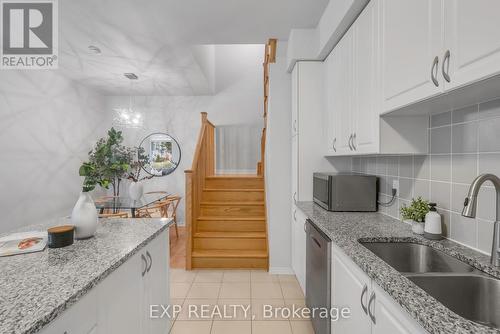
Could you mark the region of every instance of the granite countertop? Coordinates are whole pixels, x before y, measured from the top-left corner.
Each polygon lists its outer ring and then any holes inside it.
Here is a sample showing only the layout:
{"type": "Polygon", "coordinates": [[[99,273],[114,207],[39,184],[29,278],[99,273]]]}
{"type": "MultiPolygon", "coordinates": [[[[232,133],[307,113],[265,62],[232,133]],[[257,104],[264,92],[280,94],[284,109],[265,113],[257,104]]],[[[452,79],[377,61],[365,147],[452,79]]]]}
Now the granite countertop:
{"type": "MultiPolygon", "coordinates": [[[[46,249],[42,252],[0,258],[0,333],[26,334],[35,333],[76,302],[96,285],[147,244],[171,224],[171,219],[109,219],[100,221],[95,237],[85,240],[75,240],[74,244],[65,248],[53,249],[46,249]]],[[[21,231],[45,231],[49,226],[60,225],[68,221],[58,220],[50,223],[25,227],[21,231]]]]}
{"type": "Polygon", "coordinates": [[[433,247],[461,260],[490,275],[500,278],[500,270],[490,265],[490,257],[448,240],[436,241],[431,241],[411,232],[411,226],[400,221],[378,213],[350,213],[330,212],[326,211],[312,202],[300,202],[296,205],[319,228],[341,249],[372,279],[382,288],[424,328],[430,333],[500,333],[500,331],[465,319],[456,314],[425,292],[362,245],[357,241],[396,242],[415,242],[433,247]]]}

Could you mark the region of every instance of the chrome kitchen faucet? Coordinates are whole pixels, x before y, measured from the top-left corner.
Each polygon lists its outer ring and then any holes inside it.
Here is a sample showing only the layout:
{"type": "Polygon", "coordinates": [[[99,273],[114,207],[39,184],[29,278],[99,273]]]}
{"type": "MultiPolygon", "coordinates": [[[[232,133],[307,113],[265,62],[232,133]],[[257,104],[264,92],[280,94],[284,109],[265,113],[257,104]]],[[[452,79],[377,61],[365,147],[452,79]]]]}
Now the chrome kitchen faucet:
{"type": "Polygon", "coordinates": [[[492,174],[481,174],[472,183],[469,189],[469,191],[464,203],[464,208],[462,212],[462,216],[472,218],[476,218],[477,200],[478,193],[483,183],[487,181],[491,181],[495,187],[496,191],[496,217],[494,225],[493,240],[491,258],[491,264],[495,266],[500,266],[500,221],[499,223],[500,215],[500,178],[492,174]]]}

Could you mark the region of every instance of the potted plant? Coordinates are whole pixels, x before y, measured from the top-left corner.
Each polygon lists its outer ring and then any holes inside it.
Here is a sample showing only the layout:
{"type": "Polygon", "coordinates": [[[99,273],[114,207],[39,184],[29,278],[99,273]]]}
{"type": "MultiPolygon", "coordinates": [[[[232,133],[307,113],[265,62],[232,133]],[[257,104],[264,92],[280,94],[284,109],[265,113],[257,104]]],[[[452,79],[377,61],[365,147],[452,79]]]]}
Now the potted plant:
{"type": "Polygon", "coordinates": [[[120,192],[120,185],[122,180],[128,176],[128,171],[133,161],[135,150],[126,146],[122,145],[123,139],[122,132],[111,128],[108,132],[108,137],[99,139],[94,147],[89,153],[89,164],[93,165],[97,174],[103,180],[107,180],[112,187],[113,191],[113,196],[119,196],[120,192]]]}
{"type": "Polygon", "coordinates": [[[129,196],[134,200],[138,200],[142,197],[143,193],[143,185],[140,181],[150,179],[154,176],[152,175],[145,176],[141,178],[141,173],[144,166],[148,163],[149,157],[145,153],[144,148],[140,147],[136,148],[137,153],[136,160],[131,163],[130,166],[129,172],[127,177],[131,182],[129,189],[129,196]]]}
{"type": "Polygon", "coordinates": [[[403,205],[400,210],[401,215],[404,222],[412,224],[412,229],[415,233],[420,234],[424,234],[424,223],[426,214],[429,212],[429,203],[421,197],[416,198],[412,200],[410,206],[403,205]]]}
{"type": "Polygon", "coordinates": [[[78,239],[83,239],[92,237],[95,233],[97,228],[98,220],[97,210],[90,194],[90,191],[94,190],[97,184],[105,188],[109,188],[109,180],[105,178],[100,174],[99,169],[94,163],[86,162],[82,164],[79,170],[79,175],[85,177],[83,184],[82,191],[77,202],[72,210],[71,219],[72,223],[75,227],[75,237],[78,239]]]}

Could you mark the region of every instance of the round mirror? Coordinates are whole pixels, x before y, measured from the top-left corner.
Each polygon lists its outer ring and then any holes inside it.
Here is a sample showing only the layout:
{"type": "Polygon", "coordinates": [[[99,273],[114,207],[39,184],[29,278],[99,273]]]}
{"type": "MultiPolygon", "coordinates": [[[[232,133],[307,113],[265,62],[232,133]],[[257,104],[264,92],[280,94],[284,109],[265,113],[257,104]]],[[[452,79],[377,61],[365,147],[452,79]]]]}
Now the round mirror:
{"type": "Polygon", "coordinates": [[[143,169],[151,175],[158,176],[165,176],[170,174],[175,171],[179,164],[181,159],[181,150],[177,141],[169,135],[165,133],[153,133],[144,138],[139,145],[141,153],[145,155],[143,169]]]}

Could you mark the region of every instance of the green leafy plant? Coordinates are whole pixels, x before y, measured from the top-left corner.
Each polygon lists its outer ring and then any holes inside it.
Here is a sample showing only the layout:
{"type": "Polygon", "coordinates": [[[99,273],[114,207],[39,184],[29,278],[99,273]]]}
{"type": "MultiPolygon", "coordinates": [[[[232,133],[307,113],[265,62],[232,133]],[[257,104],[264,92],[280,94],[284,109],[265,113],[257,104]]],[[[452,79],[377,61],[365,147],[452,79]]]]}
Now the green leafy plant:
{"type": "Polygon", "coordinates": [[[405,204],[400,210],[400,212],[403,219],[410,219],[419,222],[423,222],[427,213],[429,212],[429,202],[425,200],[420,197],[412,200],[410,205],[408,208],[405,204]]]}
{"type": "Polygon", "coordinates": [[[84,192],[89,192],[95,189],[96,185],[99,185],[104,188],[109,189],[109,180],[103,178],[99,175],[97,166],[90,162],[86,162],[82,164],[79,170],[79,175],[85,177],[82,190],[84,192]]]}
{"type": "Polygon", "coordinates": [[[152,175],[145,176],[141,178],[140,175],[143,168],[148,162],[149,158],[147,154],[145,154],[145,150],[143,147],[139,147],[135,149],[136,153],[136,158],[130,165],[130,169],[128,175],[128,179],[134,182],[139,182],[143,180],[150,179],[154,176],[152,175]]]}
{"type": "Polygon", "coordinates": [[[102,138],[98,140],[94,147],[89,153],[89,161],[82,164],[80,168],[80,175],[85,177],[83,191],[90,191],[94,189],[97,184],[106,188],[111,184],[113,189],[113,195],[118,197],[119,193],[121,180],[127,177],[129,168],[133,161],[135,150],[126,146],[122,145],[123,139],[122,132],[111,128],[107,134],[107,138],[102,138]]]}

